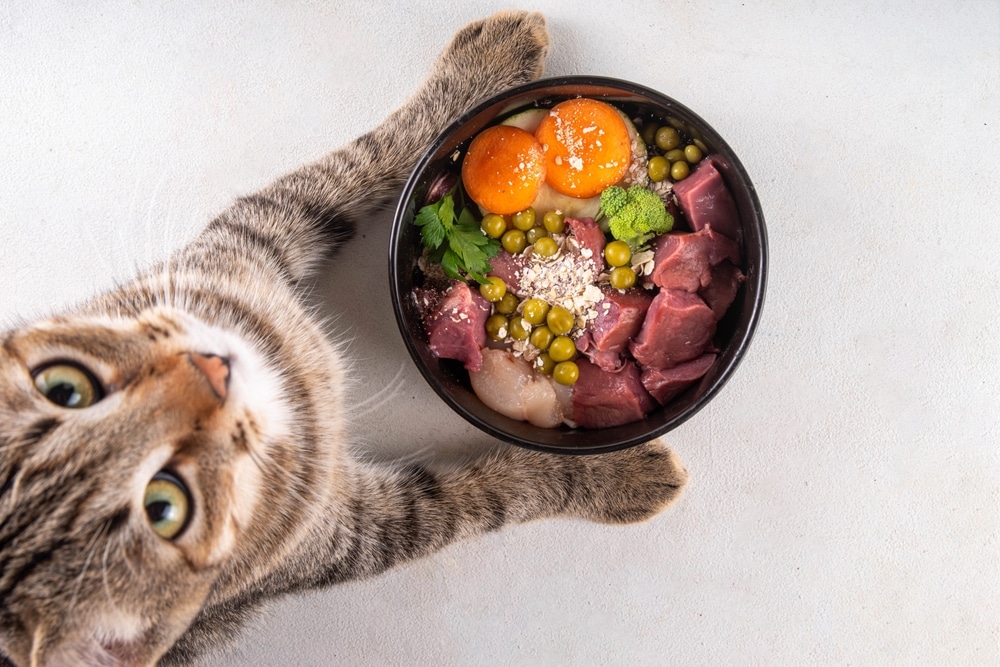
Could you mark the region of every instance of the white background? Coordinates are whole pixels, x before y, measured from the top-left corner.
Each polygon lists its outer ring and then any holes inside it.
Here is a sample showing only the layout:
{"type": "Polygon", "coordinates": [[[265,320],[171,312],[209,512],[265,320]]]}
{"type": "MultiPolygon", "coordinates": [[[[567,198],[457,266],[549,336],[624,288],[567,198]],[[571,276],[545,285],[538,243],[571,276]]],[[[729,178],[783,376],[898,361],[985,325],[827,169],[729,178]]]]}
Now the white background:
{"type": "MultiPolygon", "coordinates": [[[[524,1],[547,14],[553,40],[547,75],[598,74],[633,80],[673,96],[710,121],[736,151],[758,188],[769,230],[771,259],[766,305],[758,333],[740,370],[708,408],[668,436],[693,476],[679,505],[645,525],[617,529],[569,521],[530,524],[457,546],[376,579],[282,601],[250,628],[237,648],[206,661],[211,665],[325,665],[1000,664],[1000,456],[998,165],[1000,158],[1000,3],[993,1],[847,3],[524,1]]],[[[178,246],[231,200],[355,137],[405,101],[456,28],[505,5],[492,2],[138,2],[7,1],[0,9],[0,327],[74,303],[178,246]]],[[[430,447],[477,448],[488,442],[432,395],[406,356],[389,310],[385,252],[389,215],[374,219],[318,281],[318,293],[357,362],[356,431],[359,444],[381,456],[406,456],[430,447]]]]}

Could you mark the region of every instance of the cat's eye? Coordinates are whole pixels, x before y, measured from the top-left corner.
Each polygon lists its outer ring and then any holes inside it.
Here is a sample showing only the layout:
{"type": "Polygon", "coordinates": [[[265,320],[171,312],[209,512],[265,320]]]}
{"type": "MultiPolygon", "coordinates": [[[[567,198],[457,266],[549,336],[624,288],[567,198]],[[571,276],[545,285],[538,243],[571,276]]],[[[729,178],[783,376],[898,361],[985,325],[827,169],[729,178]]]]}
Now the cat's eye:
{"type": "Polygon", "coordinates": [[[55,404],[66,408],[79,409],[88,407],[99,401],[103,396],[100,385],[89,371],[76,364],[64,362],[57,362],[42,367],[34,371],[33,376],[35,386],[48,400],[55,404]]]}
{"type": "Polygon", "coordinates": [[[178,477],[167,471],[159,471],[147,485],[144,496],[144,506],[147,517],[154,531],[161,537],[168,540],[178,537],[187,525],[191,512],[191,501],[189,493],[185,485],[178,477]]]}

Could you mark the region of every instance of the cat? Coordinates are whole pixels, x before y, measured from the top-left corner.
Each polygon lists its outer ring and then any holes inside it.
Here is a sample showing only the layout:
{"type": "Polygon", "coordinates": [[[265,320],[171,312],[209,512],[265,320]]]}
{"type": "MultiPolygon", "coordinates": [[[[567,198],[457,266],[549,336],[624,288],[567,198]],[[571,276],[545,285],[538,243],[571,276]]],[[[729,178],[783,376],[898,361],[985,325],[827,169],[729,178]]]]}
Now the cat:
{"type": "Polygon", "coordinates": [[[601,456],[556,456],[500,444],[484,458],[448,466],[362,462],[348,452],[343,350],[326,336],[300,286],[321,259],[341,245],[399,190],[423,149],[457,115],[494,93],[541,76],[550,38],[539,13],[503,12],[467,25],[457,32],[415,94],[378,127],[319,161],[291,173],[255,194],[237,199],[184,248],[126,283],[58,316],[0,333],[0,665],[185,665],[233,640],[256,609],[275,597],[369,576],[463,539],[511,524],[547,517],[573,517],[608,523],[637,522],[655,515],[678,497],[689,476],[673,452],[658,441],[601,456]]]}

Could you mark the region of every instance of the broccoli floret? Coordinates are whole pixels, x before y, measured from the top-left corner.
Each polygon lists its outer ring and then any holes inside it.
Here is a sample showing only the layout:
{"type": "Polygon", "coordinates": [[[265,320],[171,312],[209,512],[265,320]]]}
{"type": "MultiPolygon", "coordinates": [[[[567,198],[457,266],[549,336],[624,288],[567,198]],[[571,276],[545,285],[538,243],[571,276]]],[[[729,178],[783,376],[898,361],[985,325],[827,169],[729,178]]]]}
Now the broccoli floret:
{"type": "Polygon", "coordinates": [[[600,197],[600,207],[607,220],[608,227],[615,239],[625,241],[634,249],[639,247],[655,236],[672,230],[673,218],[667,211],[663,200],[655,193],[641,185],[632,185],[627,190],[619,186],[612,186],[604,190],[600,197]]]}

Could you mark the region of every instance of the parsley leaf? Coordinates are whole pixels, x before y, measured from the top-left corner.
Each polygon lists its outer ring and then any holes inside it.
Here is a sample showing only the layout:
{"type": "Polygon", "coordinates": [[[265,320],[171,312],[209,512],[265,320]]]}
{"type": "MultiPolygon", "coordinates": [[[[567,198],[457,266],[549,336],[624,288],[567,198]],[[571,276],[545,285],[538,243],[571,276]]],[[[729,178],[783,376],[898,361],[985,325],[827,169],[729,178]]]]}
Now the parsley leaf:
{"type": "Polygon", "coordinates": [[[437,209],[440,204],[432,204],[422,208],[418,213],[413,223],[421,228],[421,235],[423,243],[426,247],[433,250],[438,248],[444,240],[446,235],[446,230],[439,217],[437,209]]]}
{"type": "Polygon", "coordinates": [[[440,263],[446,275],[454,279],[463,280],[473,279],[480,283],[488,282],[485,276],[492,268],[488,260],[496,255],[501,247],[499,241],[485,235],[472,212],[467,208],[463,208],[456,221],[453,195],[449,194],[437,202],[424,206],[418,212],[412,224],[420,227],[423,244],[432,251],[428,257],[429,261],[440,263]]]}

